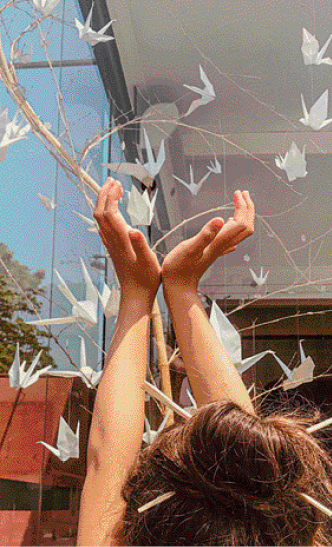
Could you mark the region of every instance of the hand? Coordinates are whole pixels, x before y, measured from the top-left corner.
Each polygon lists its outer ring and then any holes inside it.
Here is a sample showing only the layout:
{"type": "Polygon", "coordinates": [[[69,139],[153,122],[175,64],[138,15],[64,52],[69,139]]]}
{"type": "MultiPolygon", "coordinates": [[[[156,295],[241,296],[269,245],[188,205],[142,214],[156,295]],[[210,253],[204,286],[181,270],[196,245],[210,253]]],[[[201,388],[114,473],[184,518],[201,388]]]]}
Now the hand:
{"type": "Polygon", "coordinates": [[[128,230],[127,224],[118,208],[118,200],[123,196],[123,190],[120,182],[109,177],[99,193],[94,213],[94,217],[98,223],[100,236],[109,253],[116,271],[122,291],[129,293],[133,296],[150,296],[154,298],[161,281],[161,268],[155,254],[150,248],[143,234],[138,230],[128,230]]]}
{"type": "Polygon", "coordinates": [[[235,208],[234,217],[230,217],[225,224],[222,218],[217,217],[209,221],[196,236],[182,242],[173,249],[165,258],[162,267],[162,278],[164,286],[167,285],[190,286],[197,289],[198,283],[203,274],[218,257],[234,251],[239,243],[254,233],[254,220],[255,212],[254,205],[247,191],[242,192],[238,190],[234,193],[234,206],[235,208]]]}

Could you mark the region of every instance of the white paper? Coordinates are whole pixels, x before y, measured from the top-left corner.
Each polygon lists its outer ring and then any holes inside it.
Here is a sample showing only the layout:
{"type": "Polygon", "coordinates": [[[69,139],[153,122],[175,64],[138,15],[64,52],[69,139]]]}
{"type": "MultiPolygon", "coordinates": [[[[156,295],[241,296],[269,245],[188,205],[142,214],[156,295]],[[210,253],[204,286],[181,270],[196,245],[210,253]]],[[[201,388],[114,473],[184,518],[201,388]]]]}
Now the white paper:
{"type": "Polygon", "coordinates": [[[184,118],[188,116],[195,110],[200,106],[205,105],[211,102],[216,97],[215,92],[213,86],[209,80],[203,69],[201,65],[199,65],[200,76],[201,80],[204,85],[203,89],[194,86],[190,86],[186,84],[183,84],[186,88],[200,95],[200,99],[195,99],[191,104],[188,110],[184,115],[184,118]]]}
{"type": "Polygon", "coordinates": [[[332,61],[330,57],[323,58],[332,38],[331,34],[319,52],[319,44],[315,36],[310,34],[304,27],[302,30],[302,44],[301,49],[305,65],[309,65],[316,64],[316,65],[325,64],[332,65],[332,61]]]}
{"type": "Polygon", "coordinates": [[[69,302],[72,304],[72,315],[68,317],[64,317],[48,319],[44,319],[33,321],[27,321],[28,324],[41,325],[52,325],[70,323],[78,320],[82,320],[90,325],[95,325],[98,321],[98,293],[97,289],[93,284],[90,276],[82,259],[80,258],[81,265],[83,272],[86,294],[85,300],[79,301],[76,298],[70,290],[65,282],[56,269],[55,272],[60,281],[58,288],[69,302]]]}
{"type": "Polygon", "coordinates": [[[56,203],[55,205],[54,199],[51,200],[48,198],[39,193],[37,195],[42,204],[47,210],[48,211],[53,211],[57,205],[56,203]]]}
{"type": "Polygon", "coordinates": [[[14,116],[12,121],[9,120],[8,109],[6,109],[1,112],[0,118],[0,161],[3,161],[5,158],[8,146],[24,138],[26,138],[26,134],[30,131],[31,127],[29,123],[25,123],[23,119],[18,123],[19,112],[17,110],[14,116]]]}
{"type": "Polygon", "coordinates": [[[286,390],[291,389],[300,385],[303,383],[311,382],[313,379],[313,373],[315,365],[311,357],[306,357],[302,344],[303,340],[299,341],[300,350],[300,354],[301,362],[299,366],[292,370],[291,377],[283,383],[283,389],[286,390]]]}
{"type": "Polygon", "coordinates": [[[132,185],[129,202],[127,208],[127,212],[131,219],[132,225],[150,225],[152,221],[154,213],[154,208],[158,191],[157,189],[151,201],[150,200],[147,188],[141,195],[138,191],[134,185],[132,185]]]}
{"type": "Polygon", "coordinates": [[[73,432],[67,423],[61,415],[59,426],[57,442],[57,448],[54,447],[42,441],[38,441],[38,443],[43,444],[47,448],[54,454],[62,461],[64,462],[71,458],[79,458],[79,421],[77,425],[76,433],[73,432]]]}
{"type": "Polygon", "coordinates": [[[98,291],[98,295],[104,312],[105,317],[117,316],[118,314],[120,303],[120,298],[121,294],[119,289],[113,284],[110,290],[108,286],[105,282],[102,293],[101,295],[98,291]]]}
{"type": "Polygon", "coordinates": [[[90,219],[86,217],[80,213],[75,211],[72,212],[75,214],[85,222],[89,226],[88,231],[91,232],[98,232],[98,225],[96,221],[92,219],[90,219]]]}
{"type": "Polygon", "coordinates": [[[212,171],[208,171],[197,184],[194,181],[194,177],[193,172],[192,165],[189,166],[190,174],[190,182],[189,184],[175,175],[173,175],[174,178],[185,186],[190,191],[192,195],[197,195],[197,194],[205,180],[210,176],[211,172],[212,171]]]}
{"type": "Polygon", "coordinates": [[[307,175],[306,166],[305,152],[306,146],[303,147],[302,152],[300,150],[297,146],[294,141],[293,141],[289,149],[286,153],[284,157],[280,156],[275,158],[275,163],[280,169],[285,170],[289,181],[290,182],[298,178],[302,178],[307,175]]]}
{"type": "Polygon", "coordinates": [[[86,353],[85,342],[84,337],[80,336],[81,340],[80,349],[80,376],[82,380],[88,388],[92,388],[96,386],[99,382],[101,378],[103,371],[96,371],[86,364],[86,353]]]}
{"type": "Polygon", "coordinates": [[[43,374],[53,367],[49,365],[40,370],[36,371],[33,375],[34,370],[38,363],[42,350],[38,354],[33,360],[29,368],[25,372],[25,368],[26,360],[20,366],[19,347],[19,343],[17,343],[13,364],[12,365],[8,372],[9,377],[9,381],[10,387],[25,388],[36,382],[39,378],[41,374],[43,374]]]}
{"type": "Polygon", "coordinates": [[[143,441],[148,444],[149,444],[153,443],[155,439],[158,435],[164,428],[170,415],[171,411],[170,409],[166,414],[161,424],[157,430],[158,431],[152,430],[151,429],[150,424],[148,419],[145,415],[144,419],[145,423],[146,431],[143,435],[143,441]]]}
{"type": "Polygon", "coordinates": [[[267,350],[242,360],[242,351],[240,335],[216,303],[214,300],[212,304],[210,316],[210,322],[218,337],[238,371],[241,374],[247,370],[266,355],[274,353],[270,350],[267,350]]]}
{"type": "Polygon", "coordinates": [[[121,163],[105,163],[103,165],[112,171],[118,174],[123,174],[133,176],[139,180],[149,189],[152,185],[153,181],[160,170],[165,160],[165,153],[164,140],[161,141],[156,161],[155,162],[149,138],[144,128],[145,147],[147,151],[148,161],[144,165],[137,159],[135,164],[133,163],[129,163],[125,162],[121,163]]]}
{"type": "Polygon", "coordinates": [[[79,32],[79,38],[84,41],[90,44],[93,48],[97,43],[109,41],[114,39],[114,37],[110,36],[104,34],[114,21],[114,20],[109,21],[107,24],[98,31],[92,30],[91,26],[91,22],[94,3],[93,3],[84,25],[77,19],[75,19],[75,23],[77,28],[79,32]]]}
{"type": "Polygon", "coordinates": [[[309,113],[308,113],[302,93],[301,96],[302,108],[304,117],[299,120],[301,122],[306,126],[308,126],[315,130],[319,130],[332,122],[332,118],[327,119],[328,107],[328,88],[314,104],[311,108],[309,113]]]}
{"type": "Polygon", "coordinates": [[[36,10],[37,11],[41,13],[42,15],[47,16],[51,14],[51,13],[55,8],[59,4],[60,0],[33,0],[33,4],[36,10]]]}
{"type": "Polygon", "coordinates": [[[214,162],[214,164],[211,160],[211,165],[206,167],[211,172],[216,173],[214,174],[219,174],[222,172],[221,165],[215,155],[214,162]]]}
{"type": "Polygon", "coordinates": [[[260,268],[260,273],[259,277],[250,267],[249,270],[251,275],[256,285],[260,286],[266,283],[269,272],[269,269],[264,275],[263,271],[263,267],[260,268]]]}
{"type": "Polygon", "coordinates": [[[162,140],[159,149],[156,161],[154,158],[149,138],[147,132],[143,127],[143,132],[144,136],[146,152],[147,152],[148,161],[143,165],[136,159],[136,164],[140,166],[145,168],[150,175],[153,180],[159,172],[165,160],[165,153],[164,140],[162,140]]]}

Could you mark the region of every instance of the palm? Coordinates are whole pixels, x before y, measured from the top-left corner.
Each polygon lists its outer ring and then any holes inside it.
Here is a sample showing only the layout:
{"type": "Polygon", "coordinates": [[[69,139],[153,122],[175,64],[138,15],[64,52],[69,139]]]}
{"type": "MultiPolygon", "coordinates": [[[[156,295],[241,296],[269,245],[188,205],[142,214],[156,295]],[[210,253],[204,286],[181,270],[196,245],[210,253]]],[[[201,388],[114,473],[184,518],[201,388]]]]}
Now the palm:
{"type": "Polygon", "coordinates": [[[254,227],[254,206],[251,200],[248,192],[243,192],[237,191],[234,195],[234,204],[235,208],[234,217],[229,218],[225,225],[222,219],[218,218],[213,219],[206,224],[197,235],[179,244],[165,257],[162,268],[162,277],[164,282],[169,282],[173,284],[189,284],[197,286],[200,279],[203,274],[218,257],[233,251],[240,242],[253,233],[254,227]]]}

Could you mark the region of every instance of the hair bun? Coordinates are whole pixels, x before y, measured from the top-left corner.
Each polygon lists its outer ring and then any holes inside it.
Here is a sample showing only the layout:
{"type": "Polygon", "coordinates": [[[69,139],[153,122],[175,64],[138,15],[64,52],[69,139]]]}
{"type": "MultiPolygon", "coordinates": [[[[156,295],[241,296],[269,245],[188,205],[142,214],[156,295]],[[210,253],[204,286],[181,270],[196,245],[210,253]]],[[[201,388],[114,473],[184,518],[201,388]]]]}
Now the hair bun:
{"type": "Polygon", "coordinates": [[[183,442],[183,450],[180,455],[187,480],[213,504],[220,504],[231,507],[242,505],[249,506],[266,511],[270,503],[281,497],[298,474],[299,462],[295,452],[291,450],[290,443],[283,442],[283,436],[271,425],[265,425],[261,419],[244,411],[233,403],[224,404],[214,403],[200,410],[185,427],[187,442],[183,442]]]}

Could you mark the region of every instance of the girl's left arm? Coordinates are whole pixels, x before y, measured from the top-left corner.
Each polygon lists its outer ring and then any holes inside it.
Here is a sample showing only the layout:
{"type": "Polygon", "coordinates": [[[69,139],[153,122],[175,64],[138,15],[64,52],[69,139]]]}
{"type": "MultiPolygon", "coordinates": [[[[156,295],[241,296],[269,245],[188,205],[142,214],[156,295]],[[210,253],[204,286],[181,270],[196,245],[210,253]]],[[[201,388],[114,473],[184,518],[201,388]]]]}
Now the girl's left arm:
{"type": "Polygon", "coordinates": [[[121,185],[113,180],[103,187],[98,197],[95,215],[100,227],[100,234],[110,254],[117,273],[121,289],[120,307],[116,326],[95,400],[88,447],[87,474],[81,498],[78,538],[78,546],[97,545],[122,545],[122,531],[125,503],[120,494],[128,473],[134,463],[141,446],[144,426],[144,407],[145,395],[142,386],[145,379],[147,360],[151,313],[154,300],[161,278],[160,268],[158,262],[141,233],[128,234],[128,230],[117,209],[117,201],[122,193],[121,185]]]}

